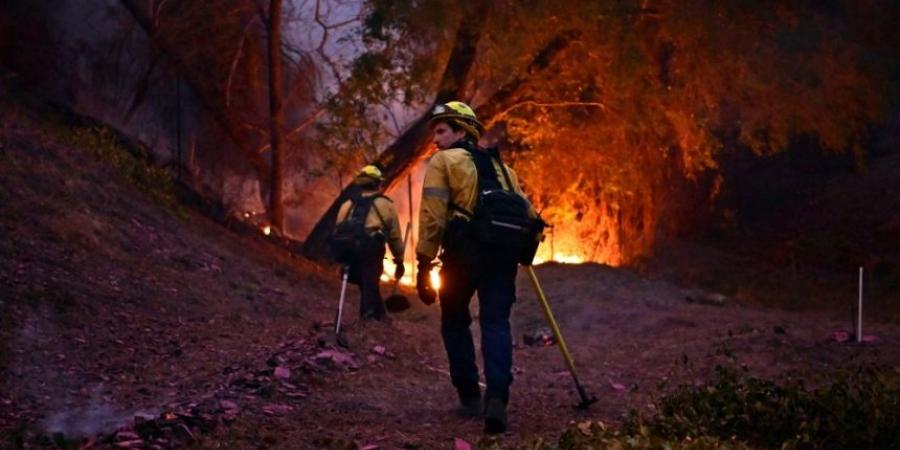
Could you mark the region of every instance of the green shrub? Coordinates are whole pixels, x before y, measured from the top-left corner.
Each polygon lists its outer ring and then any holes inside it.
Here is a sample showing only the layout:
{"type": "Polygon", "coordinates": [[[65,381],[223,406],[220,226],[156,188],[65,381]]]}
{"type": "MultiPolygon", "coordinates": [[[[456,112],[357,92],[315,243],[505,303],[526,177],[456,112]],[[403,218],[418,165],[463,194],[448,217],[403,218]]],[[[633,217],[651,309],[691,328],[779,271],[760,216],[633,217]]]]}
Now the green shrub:
{"type": "MultiPolygon", "coordinates": [[[[718,438],[709,436],[696,438],[688,437],[677,439],[671,439],[655,434],[648,427],[642,427],[629,433],[614,430],[603,423],[598,421],[586,421],[578,423],[573,423],[557,441],[548,442],[541,438],[535,439],[525,444],[514,447],[518,450],[598,450],[602,449],[625,450],[717,450],[732,449],[737,450],[750,449],[746,445],[735,440],[722,440],[718,438]]],[[[493,438],[483,438],[477,445],[478,450],[498,450],[504,447],[493,438]]]]}
{"type": "Polygon", "coordinates": [[[723,439],[735,438],[753,445],[767,448],[878,449],[900,449],[900,402],[899,375],[892,370],[868,366],[842,370],[831,376],[831,380],[817,380],[819,388],[807,389],[802,378],[788,378],[781,384],[750,376],[745,369],[718,366],[713,380],[701,386],[683,386],[657,403],[657,413],[648,418],[639,418],[635,414],[623,429],[630,433],[647,428],[654,434],[679,439],[700,436],[716,436],[723,439]]]}
{"type": "Polygon", "coordinates": [[[141,148],[129,149],[119,140],[110,129],[99,127],[84,127],[71,130],[66,139],[70,144],[90,151],[100,158],[110,163],[113,167],[124,175],[126,179],[152,198],[172,210],[179,214],[183,213],[177,199],[174,185],[171,176],[165,169],[151,164],[145,150],[141,148]]]}

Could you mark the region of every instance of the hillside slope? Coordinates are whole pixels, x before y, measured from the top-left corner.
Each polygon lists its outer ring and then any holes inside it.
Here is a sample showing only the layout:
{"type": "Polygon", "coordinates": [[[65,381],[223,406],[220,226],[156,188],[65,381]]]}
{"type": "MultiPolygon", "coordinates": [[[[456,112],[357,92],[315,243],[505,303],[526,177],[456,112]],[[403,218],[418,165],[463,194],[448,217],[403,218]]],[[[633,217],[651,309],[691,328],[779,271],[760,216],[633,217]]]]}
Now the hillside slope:
{"type": "MultiPolygon", "coordinates": [[[[0,381],[0,448],[185,448],[363,448],[450,448],[457,437],[472,442],[482,439],[480,422],[457,418],[439,328],[439,310],[418,304],[387,323],[357,321],[357,292],[351,287],[346,312],[350,351],[324,346],[339,290],[336,271],[295,257],[257,235],[237,234],[173,201],[161,181],[117,160],[125,156],[84,144],[108,145],[109,140],[84,138],[100,131],[74,129],[55,115],[0,95],[0,168],[0,381]],[[123,175],[123,166],[139,171],[123,175]]],[[[685,301],[685,293],[675,285],[627,271],[598,265],[545,265],[537,270],[574,354],[584,383],[601,399],[591,411],[575,411],[571,380],[555,347],[522,345],[523,335],[539,331],[545,323],[527,280],[521,273],[512,327],[516,341],[511,431],[495,439],[502,445],[516,445],[537,437],[553,439],[570,421],[592,418],[616,423],[630,408],[644,410],[661,382],[693,381],[722,360],[725,347],[754,373],[772,377],[791,369],[824,372],[852,359],[900,366],[899,327],[880,324],[869,330],[878,340],[861,347],[831,341],[831,331],[848,326],[842,317],[825,314],[800,314],[742,306],[730,300],[721,306],[685,301]],[[673,370],[675,360],[691,361],[692,372],[673,370]]]]}

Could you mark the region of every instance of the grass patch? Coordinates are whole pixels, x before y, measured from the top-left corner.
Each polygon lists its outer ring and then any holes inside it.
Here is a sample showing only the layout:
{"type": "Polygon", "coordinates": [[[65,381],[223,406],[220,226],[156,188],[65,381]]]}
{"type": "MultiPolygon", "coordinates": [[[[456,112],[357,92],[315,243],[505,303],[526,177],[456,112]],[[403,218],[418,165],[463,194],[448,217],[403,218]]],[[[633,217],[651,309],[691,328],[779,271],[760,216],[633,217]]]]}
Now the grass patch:
{"type": "Polygon", "coordinates": [[[185,213],[177,198],[175,187],[171,175],[164,169],[149,163],[149,158],[145,149],[139,147],[133,148],[126,147],[112,131],[106,128],[98,127],[82,127],[73,129],[65,135],[65,140],[70,144],[89,151],[101,159],[109,163],[131,183],[154,200],[183,217],[185,213]]]}

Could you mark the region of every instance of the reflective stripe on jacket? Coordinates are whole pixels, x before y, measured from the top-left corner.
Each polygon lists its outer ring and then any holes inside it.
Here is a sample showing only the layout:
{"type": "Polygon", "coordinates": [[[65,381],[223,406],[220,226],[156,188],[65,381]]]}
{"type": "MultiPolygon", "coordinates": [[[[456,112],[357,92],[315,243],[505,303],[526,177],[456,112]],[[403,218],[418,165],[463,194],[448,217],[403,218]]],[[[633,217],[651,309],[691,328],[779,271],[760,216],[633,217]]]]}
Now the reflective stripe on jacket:
{"type": "MultiPolygon", "coordinates": [[[[383,197],[379,197],[374,200],[372,206],[366,217],[365,226],[367,230],[374,234],[380,231],[385,235],[387,243],[394,258],[403,258],[404,250],[404,245],[400,229],[399,219],[393,203],[389,198],[383,197]]],[[[336,223],[340,223],[347,219],[351,210],[352,200],[347,200],[341,206],[338,212],[336,223]]],[[[363,192],[362,196],[367,197],[380,194],[377,192],[363,192]]]]}
{"type": "MultiPolygon", "coordinates": [[[[459,148],[452,148],[437,152],[430,159],[425,174],[419,216],[419,229],[416,253],[426,258],[434,259],[438,253],[447,224],[452,219],[458,216],[468,219],[465,214],[450,207],[450,202],[470,213],[474,212],[477,198],[477,171],[473,158],[467,149],[459,148]]],[[[506,191],[510,189],[497,159],[493,159],[493,165],[499,182],[506,191]]],[[[506,165],[513,190],[524,197],[514,171],[506,165]]],[[[538,217],[532,207],[531,211],[532,217],[538,217]]]]}

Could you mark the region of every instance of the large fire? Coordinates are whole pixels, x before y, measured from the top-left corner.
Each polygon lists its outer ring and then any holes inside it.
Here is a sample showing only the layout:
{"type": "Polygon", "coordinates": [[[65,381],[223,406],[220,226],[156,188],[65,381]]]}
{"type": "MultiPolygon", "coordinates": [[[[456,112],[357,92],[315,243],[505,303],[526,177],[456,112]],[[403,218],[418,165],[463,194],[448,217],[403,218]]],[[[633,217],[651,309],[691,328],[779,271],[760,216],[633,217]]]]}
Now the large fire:
{"type": "MultiPolygon", "coordinates": [[[[562,252],[557,251],[551,254],[550,247],[542,244],[534,260],[534,264],[538,265],[550,262],[565,264],[582,264],[586,262],[585,258],[581,255],[562,252]]],[[[396,269],[396,264],[390,259],[385,259],[383,272],[380,277],[381,282],[390,283],[394,281],[393,275],[396,269]]],[[[404,262],[405,272],[399,283],[405,286],[415,286],[416,282],[413,270],[413,264],[409,262],[404,262]]],[[[431,285],[435,290],[439,290],[441,285],[441,280],[439,275],[440,267],[434,267],[429,275],[431,285]]]]}
{"type": "MultiPolygon", "coordinates": [[[[618,224],[614,214],[603,211],[579,221],[573,204],[559,204],[547,220],[555,222],[552,227],[545,230],[546,235],[538,250],[533,262],[537,265],[548,263],[573,264],[581,264],[589,262],[600,262],[616,266],[622,264],[623,256],[619,247],[618,236],[614,231],[618,224]]],[[[419,165],[406,183],[399,183],[387,193],[393,200],[399,216],[399,220],[405,231],[412,213],[413,219],[410,238],[407,244],[405,274],[399,282],[405,286],[415,286],[414,264],[417,229],[415,213],[418,209],[424,174],[424,165],[419,165]]],[[[396,265],[387,258],[384,263],[384,271],[380,278],[384,282],[392,282],[396,265]]],[[[433,286],[441,284],[436,267],[429,276],[433,286]]]]}

